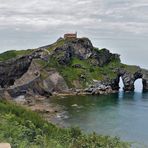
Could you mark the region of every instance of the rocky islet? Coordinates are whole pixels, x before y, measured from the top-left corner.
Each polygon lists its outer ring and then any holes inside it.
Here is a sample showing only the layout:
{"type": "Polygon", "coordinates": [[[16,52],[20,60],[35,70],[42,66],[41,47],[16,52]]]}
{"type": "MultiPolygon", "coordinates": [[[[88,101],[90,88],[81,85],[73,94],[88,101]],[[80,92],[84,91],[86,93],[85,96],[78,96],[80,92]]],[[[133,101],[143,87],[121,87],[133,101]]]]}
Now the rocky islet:
{"type": "Polygon", "coordinates": [[[120,61],[120,56],[117,54],[112,54],[109,50],[105,49],[100,49],[93,47],[91,41],[87,38],[78,38],[70,40],[66,40],[61,38],[53,44],[45,46],[32,50],[32,52],[26,55],[19,56],[15,58],[10,59],[6,61],[0,61],[0,77],[1,95],[8,98],[15,98],[21,96],[27,97],[32,96],[41,96],[48,97],[54,94],[92,94],[103,94],[115,92],[119,90],[119,80],[121,76],[124,84],[124,91],[134,91],[134,83],[137,79],[141,78],[143,81],[143,89],[148,91],[148,71],[137,66],[133,66],[122,64],[120,61]],[[70,70],[76,71],[77,69],[78,75],[71,80],[66,74],[69,72],[72,76],[73,74],[70,70]],[[114,61],[118,64],[108,68],[108,73],[104,73],[106,65],[108,65],[114,61]],[[101,75],[101,78],[97,79],[93,78],[94,72],[96,76],[99,71],[98,76],[101,75]],[[109,76],[111,72],[115,76],[109,76]],[[69,85],[68,81],[69,82],[73,85],[69,85]],[[67,69],[66,72],[62,70],[67,69]],[[87,72],[89,68],[89,75],[87,72]],[[101,69],[103,72],[100,74],[101,69]],[[73,62],[75,60],[78,62],[73,62]],[[98,69],[98,71],[94,69],[98,69]]]}

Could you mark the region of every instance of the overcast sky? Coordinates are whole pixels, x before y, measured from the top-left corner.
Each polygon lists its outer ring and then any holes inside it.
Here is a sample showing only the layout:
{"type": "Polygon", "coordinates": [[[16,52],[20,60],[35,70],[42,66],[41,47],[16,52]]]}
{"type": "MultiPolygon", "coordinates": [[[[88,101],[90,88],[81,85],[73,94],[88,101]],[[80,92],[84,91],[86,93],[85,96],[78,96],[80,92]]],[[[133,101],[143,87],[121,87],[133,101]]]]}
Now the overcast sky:
{"type": "Polygon", "coordinates": [[[62,35],[67,32],[73,32],[77,31],[79,36],[85,36],[90,38],[95,46],[102,47],[108,47],[111,51],[120,53],[123,61],[127,63],[139,64],[145,67],[148,66],[148,63],[146,66],[148,51],[147,47],[148,39],[148,0],[0,0],[0,52],[10,49],[22,49],[38,47],[44,45],[49,44],[53,42],[62,35]]]}

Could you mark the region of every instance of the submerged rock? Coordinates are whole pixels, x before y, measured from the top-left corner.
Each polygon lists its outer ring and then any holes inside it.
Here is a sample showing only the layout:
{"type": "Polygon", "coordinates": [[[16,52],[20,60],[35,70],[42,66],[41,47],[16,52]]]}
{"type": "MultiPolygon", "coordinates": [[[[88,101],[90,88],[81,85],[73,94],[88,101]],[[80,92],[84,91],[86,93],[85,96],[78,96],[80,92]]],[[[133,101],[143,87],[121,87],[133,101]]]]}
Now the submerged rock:
{"type": "Polygon", "coordinates": [[[110,85],[111,84],[104,84],[103,82],[99,81],[96,80],[95,83],[86,89],[85,88],[85,92],[87,92],[93,95],[106,94],[114,92],[113,91],[113,90],[110,85]]]}
{"type": "Polygon", "coordinates": [[[76,104],[74,104],[70,106],[74,107],[78,107],[78,105],[76,104]]]}

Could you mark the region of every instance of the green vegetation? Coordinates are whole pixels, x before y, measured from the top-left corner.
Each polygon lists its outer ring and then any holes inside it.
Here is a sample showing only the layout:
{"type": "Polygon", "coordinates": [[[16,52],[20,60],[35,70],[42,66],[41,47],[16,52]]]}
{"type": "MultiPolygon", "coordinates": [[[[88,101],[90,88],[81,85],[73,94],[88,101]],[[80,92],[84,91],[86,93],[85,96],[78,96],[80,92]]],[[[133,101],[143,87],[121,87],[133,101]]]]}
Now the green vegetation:
{"type": "Polygon", "coordinates": [[[56,126],[46,121],[40,116],[36,113],[29,110],[27,110],[13,103],[1,100],[0,103],[0,120],[1,118],[0,127],[0,142],[9,142],[12,146],[12,148],[66,148],[127,148],[131,146],[127,143],[120,141],[120,139],[116,137],[114,138],[107,136],[99,136],[94,133],[92,134],[87,135],[81,132],[80,128],[75,128],[63,129],[56,126]]]}
{"type": "Polygon", "coordinates": [[[27,49],[29,50],[20,50],[16,51],[16,50],[7,51],[1,54],[0,55],[0,61],[4,61],[14,58],[25,55],[29,54],[33,51],[31,50],[27,49]]]}
{"type": "Polygon", "coordinates": [[[141,68],[139,67],[134,65],[130,65],[122,64],[122,66],[125,70],[126,68],[126,72],[127,70],[128,72],[133,74],[139,70],[141,68]]]}
{"type": "Polygon", "coordinates": [[[64,45],[64,44],[66,40],[65,39],[61,39],[59,40],[50,46],[48,49],[50,51],[54,50],[54,49],[63,45],[64,45]]]}
{"type": "Polygon", "coordinates": [[[109,80],[113,79],[117,77],[117,73],[115,71],[116,68],[121,67],[122,67],[122,65],[119,60],[113,60],[108,64],[107,64],[102,67],[97,66],[93,66],[91,62],[92,59],[82,60],[78,59],[77,57],[73,57],[73,58],[69,64],[68,66],[60,65],[58,64],[57,60],[53,59],[51,59],[48,66],[56,68],[64,78],[69,86],[72,87],[76,87],[79,82],[79,88],[84,88],[92,82],[92,80],[104,80],[109,79],[109,80]],[[80,65],[80,67],[75,67],[75,65],[80,65]]]}
{"type": "Polygon", "coordinates": [[[75,86],[75,82],[78,82],[80,88],[84,88],[88,86],[92,81],[93,80],[101,80],[99,81],[111,80],[117,78],[117,74],[116,70],[119,68],[125,69],[128,72],[133,74],[138,71],[139,67],[138,66],[128,65],[122,64],[118,59],[114,59],[107,64],[101,67],[97,66],[93,66],[90,60],[92,60],[93,59],[81,60],[77,58],[75,56],[71,61],[68,66],[64,66],[60,65],[55,61],[52,66],[56,68],[58,68],[57,69],[65,79],[67,83],[70,87],[74,87],[79,86],[76,84],[75,86]],[[74,67],[74,65],[80,65],[80,67],[74,67]]]}

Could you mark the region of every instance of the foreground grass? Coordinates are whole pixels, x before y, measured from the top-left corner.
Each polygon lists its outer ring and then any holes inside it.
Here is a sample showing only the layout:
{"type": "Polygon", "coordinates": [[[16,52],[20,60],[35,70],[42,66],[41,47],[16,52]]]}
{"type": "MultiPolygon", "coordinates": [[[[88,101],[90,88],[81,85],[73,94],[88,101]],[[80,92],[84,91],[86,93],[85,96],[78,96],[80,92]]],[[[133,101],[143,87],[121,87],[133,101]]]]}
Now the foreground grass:
{"type": "Polygon", "coordinates": [[[87,135],[83,133],[77,128],[62,129],[46,121],[36,113],[29,110],[24,109],[24,108],[17,105],[16,104],[0,100],[0,105],[0,142],[9,142],[12,146],[12,148],[45,148],[127,148],[131,146],[127,143],[123,142],[121,142],[119,138],[115,137],[116,138],[112,138],[108,136],[99,136],[94,133],[92,134],[87,135]]]}

